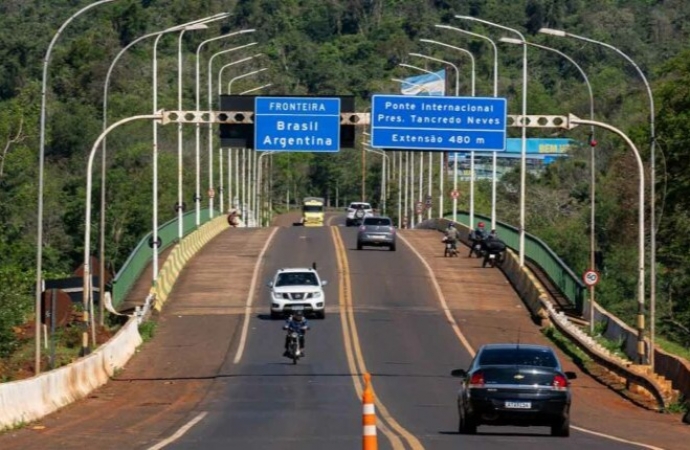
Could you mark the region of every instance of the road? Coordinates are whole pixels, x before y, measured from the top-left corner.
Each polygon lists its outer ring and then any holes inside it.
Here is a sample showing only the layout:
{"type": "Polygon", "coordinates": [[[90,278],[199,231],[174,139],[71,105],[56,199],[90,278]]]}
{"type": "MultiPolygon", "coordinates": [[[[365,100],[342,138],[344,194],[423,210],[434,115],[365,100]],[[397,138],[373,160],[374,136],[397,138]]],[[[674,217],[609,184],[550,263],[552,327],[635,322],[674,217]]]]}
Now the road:
{"type": "MultiPolygon", "coordinates": [[[[451,369],[468,366],[474,348],[484,342],[519,338],[525,342],[539,342],[543,339],[500,271],[479,268],[476,261],[463,257],[447,260],[433,256],[442,251],[437,233],[426,230],[402,230],[396,253],[385,249],[355,250],[356,229],[337,226],[316,228],[288,227],[260,230],[228,230],[202,250],[183,273],[159,321],[159,334],[138,353],[118,378],[90,398],[46,419],[41,424],[1,435],[0,448],[70,448],[213,449],[240,448],[263,449],[360,449],[362,438],[361,373],[370,372],[377,400],[378,440],[380,449],[448,449],[466,446],[482,449],[586,448],[590,449],[683,448],[690,435],[688,428],[666,416],[638,409],[582,373],[574,383],[573,428],[570,439],[550,437],[547,428],[480,427],[478,436],[458,435],[455,402],[457,380],[449,376],[451,369]],[[310,266],[314,261],[326,281],[327,319],[310,321],[305,357],[295,366],[281,356],[283,340],[282,321],[269,320],[266,283],[280,266],[310,266]],[[268,241],[262,265],[253,266],[268,241]],[[631,442],[622,442],[606,436],[617,436],[631,442]]],[[[328,219],[333,226],[341,224],[341,216],[328,219]]]]}

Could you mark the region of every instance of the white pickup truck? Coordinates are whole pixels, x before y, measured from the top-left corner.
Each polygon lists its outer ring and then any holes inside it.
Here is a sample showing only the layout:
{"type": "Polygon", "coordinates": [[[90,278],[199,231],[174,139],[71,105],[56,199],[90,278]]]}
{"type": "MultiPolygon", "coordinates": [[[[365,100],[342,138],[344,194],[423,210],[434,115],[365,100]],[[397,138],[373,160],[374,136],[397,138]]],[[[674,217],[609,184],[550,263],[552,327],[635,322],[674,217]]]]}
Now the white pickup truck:
{"type": "Polygon", "coordinates": [[[346,222],[346,226],[360,225],[365,217],[369,217],[374,215],[373,209],[369,203],[363,202],[352,202],[346,210],[347,211],[346,222]]]}

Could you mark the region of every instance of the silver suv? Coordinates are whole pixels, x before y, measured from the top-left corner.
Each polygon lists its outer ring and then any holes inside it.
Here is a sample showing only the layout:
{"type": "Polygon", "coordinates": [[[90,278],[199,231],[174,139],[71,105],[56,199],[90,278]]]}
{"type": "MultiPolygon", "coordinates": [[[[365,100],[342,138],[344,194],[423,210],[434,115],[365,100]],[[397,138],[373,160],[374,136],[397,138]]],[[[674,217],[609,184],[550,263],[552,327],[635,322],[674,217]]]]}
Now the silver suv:
{"type": "Polygon", "coordinates": [[[392,251],[396,251],[396,231],[392,221],[389,217],[379,216],[373,216],[363,218],[362,224],[359,228],[357,238],[357,249],[360,250],[365,246],[387,246],[392,251]]]}
{"type": "Polygon", "coordinates": [[[277,318],[297,311],[301,311],[306,314],[311,313],[315,314],[317,318],[325,319],[325,296],[323,287],[327,284],[327,280],[321,280],[315,268],[284,268],[277,271],[272,281],[268,282],[270,290],[270,312],[271,318],[277,318]]]}
{"type": "Polygon", "coordinates": [[[347,209],[346,226],[359,225],[365,217],[373,216],[373,210],[370,204],[365,202],[352,202],[347,209]]]}

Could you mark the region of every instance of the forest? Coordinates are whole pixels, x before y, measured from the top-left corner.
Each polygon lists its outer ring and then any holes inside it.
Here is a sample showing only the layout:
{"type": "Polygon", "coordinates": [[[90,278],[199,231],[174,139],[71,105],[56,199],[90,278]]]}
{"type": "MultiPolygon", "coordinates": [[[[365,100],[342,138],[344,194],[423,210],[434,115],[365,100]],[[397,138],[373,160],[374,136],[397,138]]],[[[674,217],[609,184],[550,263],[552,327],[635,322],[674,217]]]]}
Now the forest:
{"type": "MultiPolygon", "coordinates": [[[[654,165],[656,232],[656,333],[684,347],[690,346],[690,159],[686,157],[690,136],[690,3],[683,0],[116,0],[95,6],[69,23],[55,43],[47,69],[42,264],[45,278],[69,277],[82,261],[87,157],[104,124],[105,78],[113,67],[107,96],[107,123],[140,114],[152,114],[154,37],[131,46],[114,67],[110,66],[119,51],[143,36],[225,11],[229,17],[209,24],[207,29],[163,34],[157,47],[157,107],[170,110],[195,107],[195,66],[200,42],[241,29],[256,29],[246,35],[210,42],[201,54],[204,81],[208,57],[225,49],[255,42],[254,47],[235,52],[226,61],[254,56],[239,68],[231,68],[225,78],[266,68],[256,76],[236,80],[234,93],[271,83],[260,95],[353,95],[359,112],[366,111],[374,93],[399,93],[400,86],[390,80],[415,75],[399,64],[416,64],[435,71],[443,67],[409,56],[413,51],[456,62],[464,69],[459,92],[467,96],[470,88],[464,60],[451,50],[419,42],[427,38],[466,48],[476,56],[476,95],[492,96],[493,51],[488,42],[435,26],[441,23],[500,40],[505,31],[454,16],[472,16],[521,31],[527,41],[557,49],[579,62],[592,85],[594,117],[625,132],[641,152],[645,173],[646,251],[650,253],[650,174],[654,165]],[[646,87],[636,68],[611,49],[583,41],[538,33],[545,26],[609,44],[630,57],[644,74],[653,93],[654,115],[646,87]],[[178,93],[178,53],[182,52],[183,91],[178,93]],[[652,122],[655,129],[655,165],[651,160],[652,122]]],[[[17,329],[33,320],[35,296],[40,129],[44,59],[56,31],[75,13],[93,2],[86,0],[4,0],[0,5],[0,360],[17,351],[17,329]]],[[[603,306],[631,324],[636,312],[638,218],[638,172],[636,158],[622,139],[604,130],[596,130],[596,239],[602,277],[596,296],[603,306]]],[[[589,126],[573,130],[528,130],[529,137],[569,137],[585,144],[580,149],[527,178],[526,231],[543,239],[577,274],[589,267],[590,203],[589,126]]],[[[100,175],[95,175],[92,254],[97,255],[99,214],[105,214],[105,259],[108,270],[115,273],[151,226],[151,124],[133,123],[108,135],[106,209],[99,211],[100,175]]],[[[287,191],[292,199],[315,194],[342,203],[361,198],[361,143],[336,154],[284,154],[273,157],[273,203],[277,212],[284,211],[287,191]]],[[[528,48],[527,114],[590,116],[590,99],[580,73],[566,60],[554,53],[528,48]]],[[[159,222],[174,218],[177,192],[177,129],[161,126],[158,140],[159,222]]],[[[521,46],[498,44],[498,95],[507,99],[509,114],[519,114],[522,90],[521,46]]],[[[499,184],[497,215],[500,221],[518,225],[519,170],[513,170],[499,184]]],[[[366,159],[365,197],[376,202],[380,195],[381,160],[371,156],[366,159]]],[[[478,182],[477,213],[490,213],[490,184],[478,182]]],[[[195,188],[194,170],[184,170],[185,201],[192,205],[195,188]]],[[[194,132],[184,133],[184,149],[194,149],[194,132]]],[[[184,151],[184,167],[194,167],[194,151],[184,151]]],[[[389,195],[396,199],[398,186],[393,182],[389,195]]],[[[519,128],[510,128],[510,137],[520,137],[519,128]]],[[[208,156],[201,155],[201,167],[208,167],[208,156]]],[[[202,172],[202,187],[207,185],[208,174],[202,172]]],[[[460,209],[467,209],[467,197],[463,196],[460,209]]]]}

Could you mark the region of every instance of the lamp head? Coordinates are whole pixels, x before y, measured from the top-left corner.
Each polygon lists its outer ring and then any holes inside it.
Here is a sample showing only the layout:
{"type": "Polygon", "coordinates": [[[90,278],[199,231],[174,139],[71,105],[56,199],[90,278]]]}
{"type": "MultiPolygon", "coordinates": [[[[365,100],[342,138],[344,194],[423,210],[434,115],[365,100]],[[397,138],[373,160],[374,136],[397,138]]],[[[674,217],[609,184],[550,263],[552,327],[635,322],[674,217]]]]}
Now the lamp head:
{"type": "Polygon", "coordinates": [[[567,36],[567,34],[565,31],[548,28],[541,28],[537,31],[540,33],[556,36],[563,37],[567,36]]]}
{"type": "Polygon", "coordinates": [[[208,29],[208,26],[204,23],[196,23],[194,24],[188,25],[182,28],[185,31],[191,31],[195,30],[208,29]]]}
{"type": "Polygon", "coordinates": [[[526,42],[519,39],[511,38],[507,37],[503,37],[499,39],[499,41],[504,43],[515,44],[519,45],[526,44],[526,42]]]}

